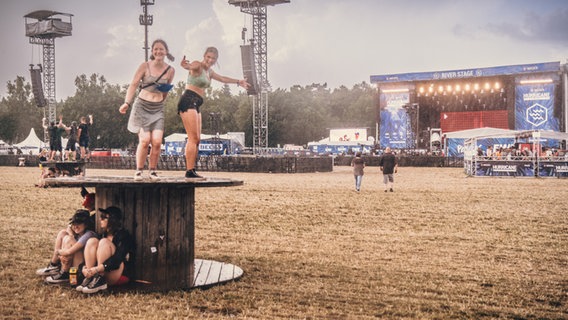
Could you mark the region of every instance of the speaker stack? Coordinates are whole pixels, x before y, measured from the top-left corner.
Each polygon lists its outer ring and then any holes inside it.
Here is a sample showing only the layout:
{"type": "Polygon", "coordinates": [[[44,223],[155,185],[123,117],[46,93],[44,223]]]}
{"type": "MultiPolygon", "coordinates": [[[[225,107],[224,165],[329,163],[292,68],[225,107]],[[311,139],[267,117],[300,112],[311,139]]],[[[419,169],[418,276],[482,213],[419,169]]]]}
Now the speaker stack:
{"type": "Polygon", "coordinates": [[[47,102],[44,95],[42,84],[42,75],[41,77],[42,68],[40,64],[37,64],[39,68],[35,69],[31,63],[30,66],[30,71],[32,86],[32,90],[37,107],[47,107],[47,102]]]}
{"type": "Polygon", "coordinates": [[[241,45],[241,52],[243,72],[244,77],[250,85],[247,91],[248,95],[256,95],[259,90],[259,86],[258,82],[255,68],[253,47],[250,45],[241,45]]]}

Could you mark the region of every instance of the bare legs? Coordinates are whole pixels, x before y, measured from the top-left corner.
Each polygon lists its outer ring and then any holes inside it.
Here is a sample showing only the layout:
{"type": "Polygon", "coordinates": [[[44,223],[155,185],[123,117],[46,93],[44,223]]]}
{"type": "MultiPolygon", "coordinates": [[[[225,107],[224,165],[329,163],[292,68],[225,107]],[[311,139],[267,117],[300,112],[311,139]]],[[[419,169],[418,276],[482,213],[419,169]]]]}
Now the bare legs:
{"type": "MultiPolygon", "coordinates": [[[[115,253],[116,249],[112,241],[106,238],[99,240],[95,238],[90,238],[86,244],[84,256],[85,260],[85,266],[83,273],[87,278],[86,269],[101,265],[110,257],[115,253]]],[[[104,272],[104,276],[108,284],[111,285],[115,284],[119,279],[123,272],[124,268],[123,262],[118,269],[107,272],[104,272]]]]}
{"type": "Polygon", "coordinates": [[[163,135],[163,130],[144,131],[143,129],[140,129],[139,135],[139,142],[137,147],[136,156],[136,165],[138,170],[143,170],[145,165],[146,159],[148,155],[148,148],[151,144],[152,147],[150,152],[149,165],[149,170],[156,170],[158,162],[161,151],[161,147],[163,135]]]}
{"type": "Polygon", "coordinates": [[[191,170],[195,168],[195,164],[198,153],[198,146],[200,141],[201,127],[201,119],[202,121],[201,113],[197,113],[196,109],[189,109],[185,112],[181,112],[180,115],[183,124],[187,134],[187,140],[185,152],[186,164],[186,169],[191,170]]]}

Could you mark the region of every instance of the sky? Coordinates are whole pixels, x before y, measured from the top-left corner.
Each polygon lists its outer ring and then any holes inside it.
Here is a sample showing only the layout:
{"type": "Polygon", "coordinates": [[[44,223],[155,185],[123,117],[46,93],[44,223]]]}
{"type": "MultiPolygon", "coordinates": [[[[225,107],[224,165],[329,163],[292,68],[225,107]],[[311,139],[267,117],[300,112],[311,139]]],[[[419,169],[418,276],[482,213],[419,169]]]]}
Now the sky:
{"type": "MultiPolygon", "coordinates": [[[[294,85],[327,84],[330,89],[370,82],[371,75],[454,70],[559,61],[564,65],[568,58],[568,0],[291,0],[287,3],[267,7],[268,79],[273,89],[288,89],[294,85]]],[[[0,64],[0,97],[6,95],[6,84],[21,75],[30,82],[29,63],[42,63],[41,46],[30,44],[25,34],[25,15],[37,10],[50,10],[72,14],[73,35],[55,40],[56,97],[58,101],[75,94],[74,80],[78,75],[99,74],[112,84],[129,84],[138,65],[144,61],[144,27],[138,23],[143,10],[139,0],[0,0],[1,55],[0,64]]],[[[246,39],[252,38],[252,17],[224,0],[155,0],[155,5],[148,7],[154,24],[149,27],[149,41],[160,38],[165,40],[176,60],[172,63],[176,70],[175,82],[184,81],[187,72],[178,65],[184,55],[190,60],[200,60],[207,46],[216,46],[220,53],[216,73],[242,79],[240,46],[244,44],[240,34],[244,26],[248,29],[246,39]]],[[[218,83],[212,87],[221,88],[218,83]]]]}

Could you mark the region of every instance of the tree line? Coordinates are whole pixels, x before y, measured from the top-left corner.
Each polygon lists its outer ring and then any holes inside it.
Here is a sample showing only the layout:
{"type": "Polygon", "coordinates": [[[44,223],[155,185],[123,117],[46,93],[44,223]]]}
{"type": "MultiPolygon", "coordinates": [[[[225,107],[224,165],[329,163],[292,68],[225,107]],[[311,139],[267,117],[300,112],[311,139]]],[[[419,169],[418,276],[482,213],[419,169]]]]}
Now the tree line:
{"type": "MultiPolygon", "coordinates": [[[[370,84],[363,82],[355,85],[350,89],[344,86],[334,89],[327,88],[327,84],[296,85],[286,89],[277,89],[268,93],[268,140],[270,148],[287,144],[303,145],[327,137],[331,128],[369,128],[368,134],[373,136],[377,114],[377,98],[376,91],[370,84]]],[[[69,126],[73,120],[78,122],[82,116],[93,115],[94,123],[91,130],[91,148],[131,148],[137,144],[137,136],[127,131],[128,115],[119,115],[118,108],[124,100],[127,85],[109,84],[103,75],[95,74],[88,76],[84,74],[75,78],[75,94],[56,103],[57,117],[63,116],[63,122],[69,126]]],[[[226,85],[219,89],[208,88],[204,105],[201,108],[203,120],[202,132],[206,134],[233,132],[245,132],[246,146],[252,146],[253,132],[252,124],[253,114],[253,98],[242,91],[236,95],[231,93],[230,86],[226,85]],[[219,114],[215,122],[211,113],[219,114]]],[[[7,95],[0,100],[0,138],[10,144],[18,143],[25,139],[33,127],[40,138],[43,138],[42,119],[44,115],[44,109],[36,107],[30,83],[23,76],[17,76],[15,80],[7,82],[7,95]]],[[[167,97],[165,104],[165,136],[175,133],[186,133],[177,113],[177,103],[184,90],[184,82],[178,82],[167,97]]]]}

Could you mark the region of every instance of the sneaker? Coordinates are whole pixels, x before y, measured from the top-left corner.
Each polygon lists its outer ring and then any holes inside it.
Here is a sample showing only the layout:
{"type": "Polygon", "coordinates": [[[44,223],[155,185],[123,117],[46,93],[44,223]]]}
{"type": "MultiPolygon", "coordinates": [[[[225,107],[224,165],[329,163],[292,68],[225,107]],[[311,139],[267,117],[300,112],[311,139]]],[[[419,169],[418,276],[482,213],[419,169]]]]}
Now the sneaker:
{"type": "Polygon", "coordinates": [[[156,181],[160,180],[160,177],[158,176],[156,171],[155,170],[151,170],[153,171],[150,171],[149,176],[150,180],[156,181]]]}
{"type": "Polygon", "coordinates": [[[390,187],[389,191],[392,192],[394,192],[392,187],[391,189],[390,187]]]}
{"type": "Polygon", "coordinates": [[[196,169],[191,169],[193,170],[187,170],[185,174],[185,178],[187,179],[191,179],[198,178],[202,179],[203,177],[197,174],[195,170],[196,169]]]}
{"type": "Polygon", "coordinates": [[[81,284],[76,287],[76,290],[82,292],[83,288],[88,286],[88,285],[93,279],[93,277],[89,277],[91,278],[85,278],[81,284]]]}
{"type": "Polygon", "coordinates": [[[50,276],[48,276],[45,280],[46,283],[55,284],[61,283],[65,283],[65,282],[69,283],[69,272],[65,271],[60,271],[60,272],[54,275],[50,276]]]}
{"type": "Polygon", "coordinates": [[[93,277],[92,281],[87,284],[87,286],[83,287],[82,290],[83,293],[95,293],[99,291],[106,290],[108,286],[107,285],[105,278],[102,276],[97,274],[93,277]]]}
{"type": "Polygon", "coordinates": [[[135,173],[134,178],[135,181],[139,181],[143,180],[142,172],[141,170],[137,170],[135,173]]]}
{"type": "Polygon", "coordinates": [[[36,270],[36,274],[40,276],[49,276],[58,274],[60,271],[61,265],[59,264],[54,265],[50,262],[47,267],[36,270]]]}

